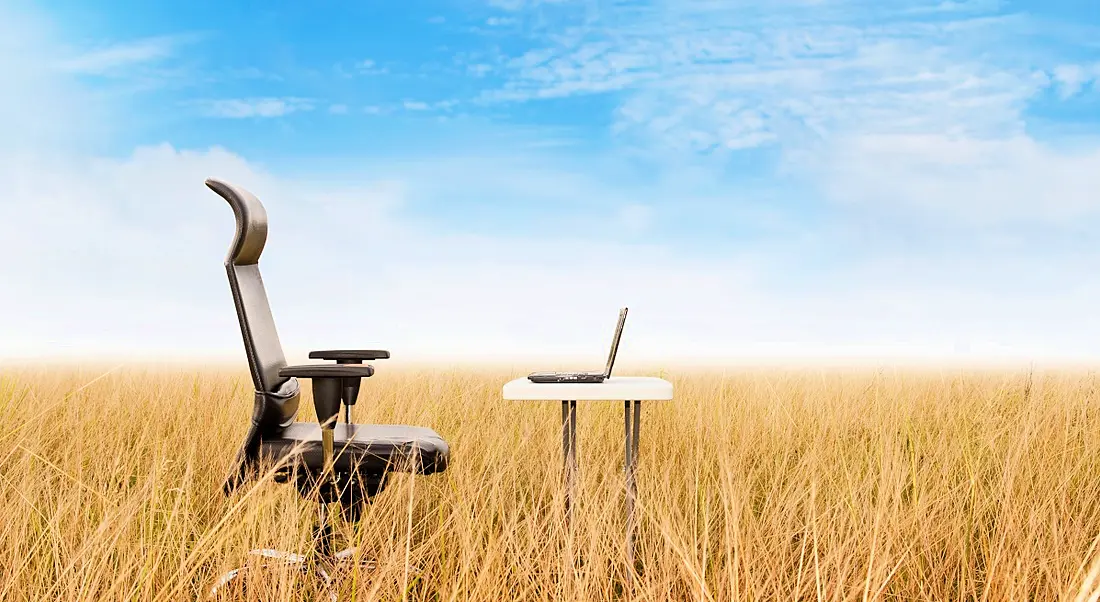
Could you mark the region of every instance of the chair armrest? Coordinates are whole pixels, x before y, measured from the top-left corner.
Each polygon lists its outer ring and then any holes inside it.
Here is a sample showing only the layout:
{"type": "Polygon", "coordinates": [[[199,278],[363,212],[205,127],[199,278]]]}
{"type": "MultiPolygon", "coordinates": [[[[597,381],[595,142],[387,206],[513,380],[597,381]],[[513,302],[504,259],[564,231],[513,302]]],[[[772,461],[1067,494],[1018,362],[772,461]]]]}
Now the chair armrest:
{"type": "Polygon", "coordinates": [[[279,371],[280,377],[310,378],[312,386],[314,405],[319,423],[324,430],[331,435],[331,430],[335,424],[342,399],[342,394],[348,384],[354,384],[357,389],[360,379],[374,374],[373,366],[358,364],[313,364],[282,367],[279,371]]]}
{"type": "Polygon", "coordinates": [[[351,360],[366,361],[390,358],[390,353],[385,350],[321,350],[310,352],[308,356],[311,359],[334,360],[351,360]]]}
{"type": "Polygon", "coordinates": [[[373,366],[357,364],[353,365],[345,364],[336,365],[324,364],[311,364],[307,365],[289,366],[279,369],[279,377],[292,377],[316,379],[331,378],[363,378],[372,376],[374,372],[373,366]]]}

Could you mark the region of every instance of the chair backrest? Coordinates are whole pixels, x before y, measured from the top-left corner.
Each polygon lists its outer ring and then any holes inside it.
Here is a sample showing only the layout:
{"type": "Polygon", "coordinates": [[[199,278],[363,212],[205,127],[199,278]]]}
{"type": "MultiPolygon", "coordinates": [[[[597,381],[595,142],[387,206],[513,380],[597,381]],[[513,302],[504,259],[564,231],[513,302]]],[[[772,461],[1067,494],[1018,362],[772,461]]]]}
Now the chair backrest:
{"type": "Polygon", "coordinates": [[[266,211],[258,199],[248,191],[223,181],[210,178],[205,184],[225,199],[233,209],[236,220],[236,234],[225,261],[225,265],[254,384],[257,391],[274,392],[283,381],[278,375],[279,368],[287,366],[259,269],[258,263],[266,242],[268,227],[266,211]]]}
{"type": "Polygon", "coordinates": [[[255,391],[252,425],[238,459],[242,464],[241,469],[258,458],[260,439],[279,436],[286,427],[293,423],[298,409],[299,387],[296,379],[280,377],[278,371],[287,365],[257,263],[265,246],[268,228],[266,211],[258,199],[245,189],[214,178],[208,178],[205,185],[227,201],[232,208],[236,219],[236,233],[225,262],[228,277],[255,391]]]}

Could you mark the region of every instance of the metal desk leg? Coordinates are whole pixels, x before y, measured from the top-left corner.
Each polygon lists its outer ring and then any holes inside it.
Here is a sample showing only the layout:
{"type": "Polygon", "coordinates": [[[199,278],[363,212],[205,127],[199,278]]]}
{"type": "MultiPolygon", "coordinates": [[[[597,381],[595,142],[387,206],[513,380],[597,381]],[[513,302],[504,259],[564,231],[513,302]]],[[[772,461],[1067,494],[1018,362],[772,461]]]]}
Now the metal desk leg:
{"type": "Polygon", "coordinates": [[[562,431],[565,490],[565,509],[567,525],[572,523],[572,498],[577,469],[576,446],[576,401],[564,400],[562,404],[562,431]]]}
{"type": "Polygon", "coordinates": [[[632,585],[634,566],[634,545],[635,523],[634,511],[636,496],[636,485],[635,472],[638,460],[641,406],[640,401],[624,401],[625,454],[624,469],[626,484],[626,578],[628,586],[632,585]]]}

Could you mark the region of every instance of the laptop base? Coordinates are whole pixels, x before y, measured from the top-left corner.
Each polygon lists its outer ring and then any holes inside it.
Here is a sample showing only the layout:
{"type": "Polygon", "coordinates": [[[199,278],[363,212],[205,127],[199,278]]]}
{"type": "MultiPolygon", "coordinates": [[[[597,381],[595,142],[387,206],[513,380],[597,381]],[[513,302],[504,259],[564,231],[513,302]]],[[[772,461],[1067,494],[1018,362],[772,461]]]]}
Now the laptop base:
{"type": "Polygon", "coordinates": [[[528,376],[529,380],[536,383],[602,383],[605,379],[604,373],[586,372],[535,372],[528,376]]]}

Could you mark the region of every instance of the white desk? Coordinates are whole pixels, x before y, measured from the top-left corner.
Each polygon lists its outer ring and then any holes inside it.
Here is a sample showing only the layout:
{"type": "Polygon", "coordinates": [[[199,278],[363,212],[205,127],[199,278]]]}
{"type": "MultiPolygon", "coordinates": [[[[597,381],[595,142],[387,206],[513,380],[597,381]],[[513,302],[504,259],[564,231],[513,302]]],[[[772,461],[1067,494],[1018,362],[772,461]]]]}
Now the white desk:
{"type": "Polygon", "coordinates": [[[636,497],[635,469],[637,465],[640,424],[641,401],[660,400],[670,400],[674,397],[672,383],[662,379],[650,377],[612,377],[601,383],[533,383],[525,377],[507,382],[503,388],[503,399],[508,400],[562,400],[563,454],[566,485],[566,518],[571,521],[572,505],[572,493],[577,465],[576,454],[576,402],[584,401],[624,400],[625,459],[624,466],[626,485],[626,549],[628,568],[626,572],[629,580],[632,576],[634,564],[634,505],[636,497]]]}

